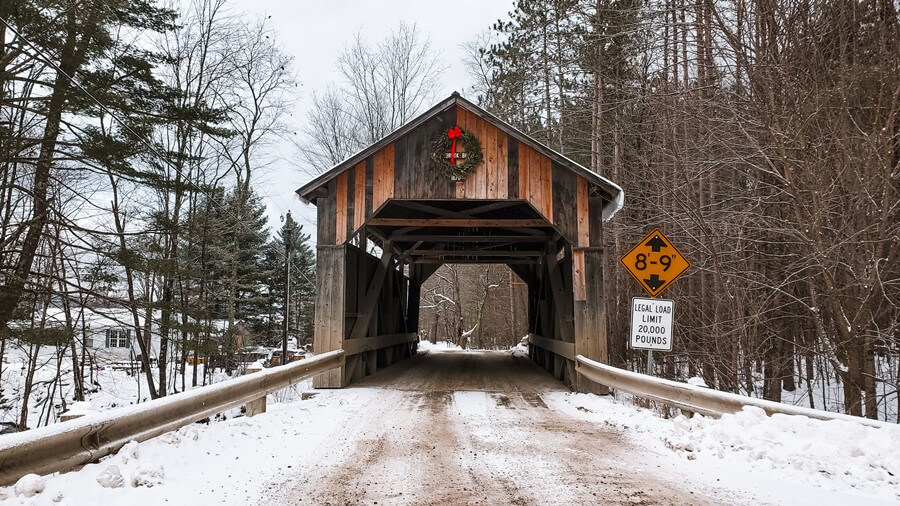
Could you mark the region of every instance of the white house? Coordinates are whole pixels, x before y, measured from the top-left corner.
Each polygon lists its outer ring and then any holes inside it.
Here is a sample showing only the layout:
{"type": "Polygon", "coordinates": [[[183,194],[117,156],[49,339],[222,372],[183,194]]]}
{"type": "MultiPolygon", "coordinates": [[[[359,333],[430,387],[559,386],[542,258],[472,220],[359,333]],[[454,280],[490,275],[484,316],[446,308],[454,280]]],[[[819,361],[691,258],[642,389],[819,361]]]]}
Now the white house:
{"type": "MultiPolygon", "coordinates": [[[[136,327],[134,318],[131,312],[123,308],[72,308],[71,312],[74,325],[77,347],[83,347],[97,358],[117,361],[136,359],[142,353],[137,338],[145,333],[145,312],[139,312],[136,327]]],[[[159,325],[160,311],[153,311],[150,324],[149,354],[152,359],[158,358],[160,343],[159,325]]],[[[66,327],[66,314],[62,309],[53,308],[47,312],[47,327],[66,327]]],[[[228,320],[215,320],[211,322],[212,332],[218,336],[224,336],[228,327],[228,320]]],[[[180,330],[171,330],[172,344],[169,349],[172,359],[178,352],[178,344],[182,337],[180,330]]],[[[173,323],[181,321],[180,315],[173,313],[173,323]]],[[[239,323],[234,328],[244,330],[239,323]]],[[[246,343],[241,338],[239,347],[246,343]]],[[[26,326],[20,321],[19,328],[26,326]]]]}

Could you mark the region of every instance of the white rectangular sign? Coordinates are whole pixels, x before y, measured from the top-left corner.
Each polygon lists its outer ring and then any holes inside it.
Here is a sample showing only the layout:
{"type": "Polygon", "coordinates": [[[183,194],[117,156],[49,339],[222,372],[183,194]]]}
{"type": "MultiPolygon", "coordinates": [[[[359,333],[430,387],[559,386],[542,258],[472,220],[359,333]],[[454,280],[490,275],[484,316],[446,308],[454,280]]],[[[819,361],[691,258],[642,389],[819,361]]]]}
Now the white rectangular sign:
{"type": "Polygon", "coordinates": [[[630,344],[632,349],[642,349],[668,351],[672,351],[672,337],[674,313],[674,301],[665,299],[654,299],[634,297],[632,301],[631,332],[630,344]]]}

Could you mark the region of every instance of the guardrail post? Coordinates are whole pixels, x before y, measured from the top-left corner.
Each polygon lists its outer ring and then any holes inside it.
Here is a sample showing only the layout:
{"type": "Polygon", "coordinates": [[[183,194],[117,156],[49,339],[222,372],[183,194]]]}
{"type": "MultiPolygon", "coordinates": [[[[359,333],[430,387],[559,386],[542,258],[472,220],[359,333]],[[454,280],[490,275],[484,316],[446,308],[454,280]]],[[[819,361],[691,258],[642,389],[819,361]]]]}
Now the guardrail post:
{"type": "Polygon", "coordinates": [[[267,412],[266,411],[266,396],[264,396],[245,404],[245,415],[250,417],[267,412]]]}
{"type": "MultiPolygon", "coordinates": [[[[250,417],[267,412],[266,411],[266,395],[263,396],[244,405],[244,411],[246,416],[250,417]]],[[[259,367],[255,367],[251,366],[246,368],[244,374],[245,375],[251,374],[262,371],[263,369],[259,367]]]]}

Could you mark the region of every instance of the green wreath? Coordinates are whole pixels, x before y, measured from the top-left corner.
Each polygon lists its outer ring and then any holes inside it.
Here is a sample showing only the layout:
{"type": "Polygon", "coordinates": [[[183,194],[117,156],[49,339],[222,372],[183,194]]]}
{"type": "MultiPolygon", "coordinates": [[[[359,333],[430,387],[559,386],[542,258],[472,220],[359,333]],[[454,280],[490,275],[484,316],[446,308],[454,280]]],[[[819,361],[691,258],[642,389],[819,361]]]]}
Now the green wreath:
{"type": "Polygon", "coordinates": [[[484,159],[480,142],[471,132],[465,131],[456,126],[437,138],[432,144],[432,159],[443,172],[450,178],[454,180],[465,180],[484,159]],[[463,147],[465,156],[461,164],[453,163],[446,155],[454,146],[455,142],[463,147]]]}

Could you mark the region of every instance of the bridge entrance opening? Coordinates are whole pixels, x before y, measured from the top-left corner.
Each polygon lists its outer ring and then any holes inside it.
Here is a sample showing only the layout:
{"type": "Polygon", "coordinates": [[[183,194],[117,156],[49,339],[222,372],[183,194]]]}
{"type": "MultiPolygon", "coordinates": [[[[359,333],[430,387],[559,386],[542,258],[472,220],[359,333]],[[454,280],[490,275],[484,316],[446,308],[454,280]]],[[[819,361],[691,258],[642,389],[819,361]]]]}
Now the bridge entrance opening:
{"type": "Polygon", "coordinates": [[[317,280],[314,351],[346,350],[345,366],[315,377],[316,387],[342,387],[416,353],[420,334],[427,333],[420,320],[423,283],[443,265],[506,265],[524,284],[524,313],[528,326],[529,357],[571,387],[583,391],[602,391],[602,387],[576,375],[574,360],[577,353],[606,363],[607,349],[602,276],[602,221],[622,205],[622,192],[616,185],[543,145],[455,94],[398,130],[299,189],[297,194],[318,207],[317,280]],[[457,128],[479,141],[483,159],[465,179],[451,178],[440,168],[440,139],[457,128]]]}
{"type": "Polygon", "coordinates": [[[419,334],[420,340],[437,344],[446,342],[445,348],[493,350],[507,350],[518,345],[529,332],[528,311],[528,286],[505,264],[442,264],[422,285],[420,299],[419,334]]]}

